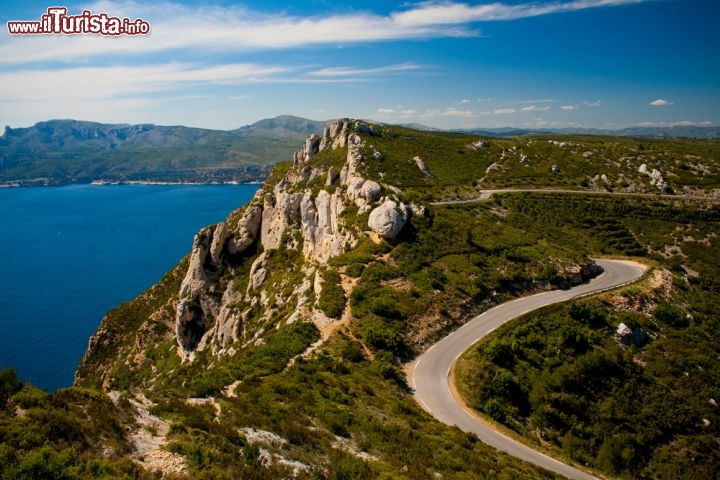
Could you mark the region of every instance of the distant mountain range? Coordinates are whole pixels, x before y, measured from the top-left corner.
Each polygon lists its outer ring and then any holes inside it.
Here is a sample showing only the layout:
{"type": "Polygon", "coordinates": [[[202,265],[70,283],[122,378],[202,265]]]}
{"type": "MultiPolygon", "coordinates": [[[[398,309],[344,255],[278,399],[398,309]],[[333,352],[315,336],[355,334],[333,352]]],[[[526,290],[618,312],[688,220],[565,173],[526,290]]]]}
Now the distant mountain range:
{"type": "MultiPolygon", "coordinates": [[[[580,135],[617,136],[663,138],[686,138],[709,139],[720,139],[720,126],[704,126],[687,125],[683,126],[653,127],[630,127],[619,129],[576,128],[554,129],[525,129],[513,127],[491,128],[451,129],[452,132],[498,137],[510,137],[528,135],[580,135]]],[[[425,131],[443,131],[436,128],[417,123],[407,123],[400,126],[425,131]]]]}
{"type": "Polygon", "coordinates": [[[309,120],[291,116],[279,116],[233,130],[226,131],[174,126],[111,124],[72,120],[55,120],[40,122],[29,128],[6,128],[0,140],[0,184],[35,185],[100,182],[237,182],[262,181],[273,164],[290,158],[309,134],[322,132],[326,122],[309,120]]]}
{"type": "MultiPolygon", "coordinates": [[[[25,128],[6,128],[0,139],[0,185],[57,185],[71,183],[105,182],[109,183],[148,182],[166,183],[175,182],[191,182],[195,183],[263,181],[272,165],[290,158],[309,134],[321,132],[327,123],[287,115],[263,120],[229,131],[173,126],[110,124],[73,120],[50,120],[25,128]]],[[[575,134],[666,138],[675,137],[714,139],[720,138],[720,127],[677,126],[673,127],[635,127],[618,130],[586,129],[465,129],[452,131],[476,135],[502,137],[536,134],[564,135],[575,134]]],[[[438,129],[418,124],[405,125],[418,130],[438,131],[438,129]]]]}
{"type": "MultiPolygon", "coordinates": [[[[506,128],[484,129],[460,129],[452,131],[481,135],[506,137],[538,134],[559,135],[566,134],[616,136],[664,138],[683,138],[716,139],[720,138],[720,126],[674,126],[670,127],[631,127],[620,129],[571,128],[559,129],[519,129],[510,127],[506,128]]],[[[436,130],[429,127],[428,130],[436,130]]]]}

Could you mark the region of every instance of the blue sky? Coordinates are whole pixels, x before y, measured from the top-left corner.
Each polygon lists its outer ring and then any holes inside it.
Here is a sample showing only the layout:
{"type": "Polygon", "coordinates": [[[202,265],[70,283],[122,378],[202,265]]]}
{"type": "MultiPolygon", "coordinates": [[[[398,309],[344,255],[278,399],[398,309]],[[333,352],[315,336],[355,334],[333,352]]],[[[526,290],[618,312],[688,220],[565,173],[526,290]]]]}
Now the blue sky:
{"type": "Polygon", "coordinates": [[[720,125],[720,0],[534,0],[389,2],[373,0],[340,2],[327,0],[242,2],[214,1],[136,2],[132,1],[64,2],[70,15],[79,15],[83,10],[150,22],[152,32],[148,36],[50,35],[24,36],[8,34],[5,21],[36,20],[58,2],[4,1],[0,11],[0,124],[21,127],[54,118],[71,118],[112,123],[149,123],[230,129],[284,113],[320,120],[342,117],[364,118],[391,123],[416,122],[440,128],[500,127],[562,128],[567,127],[618,128],[637,125],[662,126],[679,124],[720,125]]]}

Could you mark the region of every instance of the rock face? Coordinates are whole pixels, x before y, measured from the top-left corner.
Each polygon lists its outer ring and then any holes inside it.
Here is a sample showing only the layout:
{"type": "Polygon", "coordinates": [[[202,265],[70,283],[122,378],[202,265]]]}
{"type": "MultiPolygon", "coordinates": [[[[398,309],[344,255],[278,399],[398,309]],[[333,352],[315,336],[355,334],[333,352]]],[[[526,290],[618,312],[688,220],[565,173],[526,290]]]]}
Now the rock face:
{"type": "Polygon", "coordinates": [[[319,266],[342,254],[354,245],[364,230],[356,225],[346,225],[344,214],[349,207],[357,207],[360,214],[370,211],[367,229],[386,241],[395,239],[414,211],[425,212],[425,207],[416,205],[409,210],[396,196],[400,189],[365,177],[365,161],[382,162],[384,155],[374,147],[366,144],[361,135],[371,138],[386,135],[374,126],[342,119],[326,127],[322,136],[311,135],[293,157],[293,168],[276,184],[262,187],[246,207],[235,213],[226,221],[202,230],[195,237],[187,271],[181,286],[175,316],[175,331],[178,344],[185,360],[192,360],[195,351],[207,348],[221,355],[229,345],[242,337],[245,325],[253,310],[270,319],[275,305],[292,302],[296,307],[287,321],[304,317],[317,318],[308,305],[310,295],[314,298],[313,283],[306,281],[284,287],[291,297],[277,297],[277,282],[284,282],[282,272],[274,272],[270,259],[274,250],[291,249],[301,254],[304,261],[303,271],[309,277],[315,277],[319,266]],[[332,167],[325,169],[318,164],[313,164],[313,158],[325,149],[347,148],[345,163],[339,171],[332,167]],[[242,257],[256,256],[249,269],[240,279],[232,273],[233,267],[242,257]],[[370,152],[368,160],[363,156],[366,151],[370,152]]]}
{"type": "Polygon", "coordinates": [[[421,157],[417,156],[413,158],[417,166],[423,174],[429,177],[432,177],[432,174],[429,169],[427,165],[421,157]]]}
{"type": "Polygon", "coordinates": [[[405,225],[408,215],[408,209],[401,203],[399,204],[391,200],[386,200],[385,202],[371,211],[368,222],[368,226],[375,232],[383,238],[387,240],[391,240],[395,239],[405,225]]]}

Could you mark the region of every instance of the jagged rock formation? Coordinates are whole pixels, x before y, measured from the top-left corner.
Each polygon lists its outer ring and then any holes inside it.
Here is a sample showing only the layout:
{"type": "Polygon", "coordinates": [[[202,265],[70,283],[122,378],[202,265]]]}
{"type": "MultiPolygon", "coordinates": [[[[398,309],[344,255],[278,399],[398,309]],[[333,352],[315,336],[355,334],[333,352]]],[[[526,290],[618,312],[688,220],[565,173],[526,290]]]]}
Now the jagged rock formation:
{"type": "Polygon", "coordinates": [[[195,237],[187,271],[181,286],[175,317],[175,332],[183,359],[192,359],[194,352],[209,347],[218,354],[227,353],[228,346],[242,338],[244,328],[253,308],[264,311],[263,318],[270,318],[275,312],[271,305],[297,303],[288,320],[322,318],[313,309],[314,292],[310,281],[285,286],[294,288],[289,298],[277,298],[277,294],[263,288],[267,282],[281,283],[286,280],[275,278],[273,268],[269,263],[272,250],[291,249],[300,253],[305,263],[304,270],[306,278],[315,278],[319,267],[350,249],[364,232],[374,231],[380,239],[394,240],[409,220],[413,211],[424,212],[424,206],[413,205],[409,210],[397,197],[398,188],[383,185],[364,176],[364,161],[383,161],[383,154],[364,141],[360,134],[375,137],[383,135],[375,126],[341,119],[326,127],[322,136],[310,135],[301,149],[293,155],[293,167],[277,182],[259,189],[249,205],[232,215],[229,220],[203,230],[195,237]],[[337,173],[335,168],[314,165],[313,158],[327,149],[347,149],[345,163],[337,173]],[[259,252],[244,279],[230,274],[235,261],[250,250],[259,252]],[[368,224],[361,228],[346,221],[344,213],[350,208],[358,208],[358,215],[370,211],[368,224]],[[371,152],[369,159],[364,158],[367,151],[371,152]]]}

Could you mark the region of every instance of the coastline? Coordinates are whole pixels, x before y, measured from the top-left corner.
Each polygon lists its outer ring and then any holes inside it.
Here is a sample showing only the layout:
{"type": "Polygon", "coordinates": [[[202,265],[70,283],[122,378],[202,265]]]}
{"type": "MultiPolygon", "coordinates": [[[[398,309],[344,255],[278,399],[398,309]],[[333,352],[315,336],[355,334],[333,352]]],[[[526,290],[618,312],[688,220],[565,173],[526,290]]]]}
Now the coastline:
{"type": "Polygon", "coordinates": [[[91,181],[74,182],[72,181],[67,182],[57,181],[16,181],[0,182],[0,189],[7,188],[25,188],[48,187],[59,187],[77,185],[106,186],[133,185],[166,186],[201,186],[224,185],[262,185],[265,180],[236,181],[238,180],[218,181],[161,181],[139,180],[129,180],[125,181],[119,180],[95,180],[91,181]]]}

